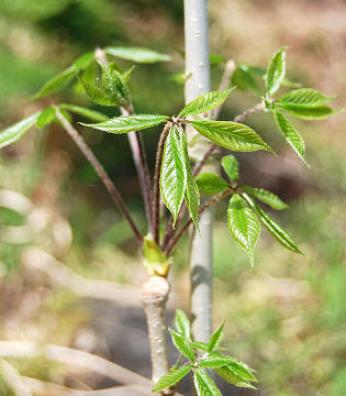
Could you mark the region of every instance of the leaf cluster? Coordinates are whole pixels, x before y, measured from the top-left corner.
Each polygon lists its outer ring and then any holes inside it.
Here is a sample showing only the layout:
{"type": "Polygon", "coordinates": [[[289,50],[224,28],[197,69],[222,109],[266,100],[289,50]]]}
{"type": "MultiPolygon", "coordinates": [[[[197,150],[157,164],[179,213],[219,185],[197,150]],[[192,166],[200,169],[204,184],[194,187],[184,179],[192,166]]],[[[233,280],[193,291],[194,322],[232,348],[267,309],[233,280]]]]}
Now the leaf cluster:
{"type": "MultiPolygon", "coordinates": [[[[212,196],[211,203],[216,202],[213,197],[225,197],[230,195],[227,212],[227,224],[232,237],[246,252],[252,264],[256,244],[259,238],[262,225],[286,248],[296,253],[301,253],[293,239],[258,205],[257,201],[265,204],[276,210],[286,209],[287,205],[278,197],[269,191],[239,184],[239,166],[236,158],[232,155],[223,156],[221,164],[227,179],[211,173],[202,173],[197,178],[189,156],[186,132],[187,124],[192,127],[212,144],[234,152],[273,151],[257,132],[244,123],[232,121],[216,121],[212,119],[213,111],[222,105],[229,97],[233,89],[227,89],[223,91],[213,91],[198,97],[190,102],[175,116],[155,114],[129,114],[110,118],[97,111],[67,103],[46,107],[0,133],[0,148],[19,140],[33,125],[42,128],[57,120],[56,115],[57,108],[67,119],[70,113],[74,113],[92,122],[80,124],[93,129],[114,134],[123,134],[147,130],[164,124],[162,135],[158,149],[163,155],[157,159],[159,167],[158,189],[160,197],[171,214],[173,227],[177,227],[183,218],[185,206],[193,223],[198,227],[199,214],[206,206],[203,196],[212,196]]],[[[335,113],[328,105],[333,98],[313,89],[300,87],[286,79],[286,51],[282,47],[271,59],[266,70],[242,64],[238,65],[232,77],[232,82],[241,88],[250,89],[256,93],[261,92],[265,110],[273,116],[280,132],[299,157],[305,162],[305,144],[303,138],[284,113],[288,113],[297,118],[308,120],[324,118],[335,113]],[[294,89],[276,97],[282,86],[294,89]]],[[[139,63],[148,63],[168,61],[170,56],[141,48],[107,47],[103,53],[103,58],[98,55],[98,51],[85,53],[61,73],[49,80],[35,96],[39,98],[52,93],[66,86],[74,79],[79,79],[87,96],[97,105],[119,107],[127,114],[132,107],[131,94],[128,84],[133,68],[122,72],[116,62],[110,62],[105,58],[105,54],[139,63]]],[[[165,246],[155,240],[158,250],[164,252],[165,246]]],[[[168,271],[169,265],[163,260],[164,265],[162,271],[168,271]]]]}
{"type": "Polygon", "coordinates": [[[201,342],[192,340],[190,323],[185,313],[177,309],[175,317],[175,329],[170,330],[172,341],[184,362],[179,363],[172,367],[169,373],[160,378],[153,388],[153,392],[157,392],[177,386],[185,376],[192,372],[194,385],[196,391],[199,396],[219,396],[221,393],[209,373],[214,371],[227,382],[239,387],[256,389],[254,385],[257,381],[253,370],[244,363],[219,351],[221,341],[223,337],[223,329],[224,325],[221,325],[211,336],[208,342],[201,342]]]}

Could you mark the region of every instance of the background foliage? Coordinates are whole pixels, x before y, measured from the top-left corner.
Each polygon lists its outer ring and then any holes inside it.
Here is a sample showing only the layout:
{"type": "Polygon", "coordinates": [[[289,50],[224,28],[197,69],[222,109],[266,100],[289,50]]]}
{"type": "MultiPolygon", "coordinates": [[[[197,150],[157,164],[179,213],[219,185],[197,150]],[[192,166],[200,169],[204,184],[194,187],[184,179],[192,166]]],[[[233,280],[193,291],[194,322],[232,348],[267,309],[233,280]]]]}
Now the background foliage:
{"type": "MultiPolygon", "coordinates": [[[[242,252],[229,238],[222,218],[215,228],[215,300],[217,323],[226,318],[225,345],[228,351],[256,368],[260,384],[259,394],[267,396],[319,395],[340,396],[346,387],[345,284],[345,192],[346,168],[342,127],[345,115],[341,114],[322,123],[302,123],[300,129],[308,143],[306,157],[312,168],[308,171],[276,135],[274,124],[266,114],[251,118],[253,125],[273,142],[280,159],[261,154],[239,155],[242,181],[272,190],[288,201],[292,209],[277,216],[301,244],[306,256],[301,258],[283,250],[268,238],[261,240],[254,269],[250,268],[242,252]]],[[[53,287],[27,269],[24,251],[32,245],[50,253],[78,273],[92,279],[110,279],[136,287],[144,276],[135,256],[129,229],[119,217],[92,170],[59,128],[53,125],[49,130],[32,132],[21,142],[0,153],[0,187],[23,193],[34,204],[28,214],[19,215],[11,210],[1,208],[0,280],[1,313],[0,339],[28,339],[60,343],[90,350],[148,375],[148,348],[146,341],[134,343],[124,355],[123,337],[142,339],[145,329],[140,307],[125,308],[115,304],[80,298],[68,288],[53,287]],[[26,224],[36,231],[17,233],[7,227],[26,224]]],[[[0,4],[0,121],[2,127],[35,110],[36,104],[28,100],[46,79],[69,64],[78,55],[97,46],[114,45],[148,46],[174,55],[173,63],[137,67],[133,73],[134,101],[138,112],[172,114],[182,107],[183,97],[178,74],[183,69],[182,2],[177,1],[45,0],[3,0],[0,4]]],[[[211,2],[211,52],[252,65],[265,66],[273,51],[284,44],[288,45],[290,78],[337,96],[341,108],[345,98],[345,28],[346,7],[342,1],[219,0],[211,2]]],[[[86,129],[82,132],[113,178],[117,180],[138,219],[142,217],[135,173],[126,139],[91,133],[86,129]]],[[[16,366],[21,372],[62,383],[72,381],[60,367],[40,361],[31,362],[17,361],[16,366]]],[[[179,305],[184,306],[188,289],[185,248],[183,244],[177,253],[175,266],[176,290],[180,295],[179,305]]],[[[221,118],[228,119],[254,101],[250,93],[234,92],[221,118]]],[[[215,88],[223,67],[214,56],[213,78],[215,88]]],[[[154,153],[156,134],[151,132],[145,136],[149,153],[154,153]]],[[[76,102],[84,103],[77,86],[71,91],[76,102]]],[[[252,391],[234,390],[234,395],[256,394],[252,391]]],[[[100,378],[81,378],[83,382],[99,382],[100,378]]],[[[61,99],[71,99],[70,91],[61,94],[61,99]]],[[[0,394],[8,394],[0,381],[0,394]]],[[[219,214],[224,216],[225,208],[220,208],[219,214]]]]}

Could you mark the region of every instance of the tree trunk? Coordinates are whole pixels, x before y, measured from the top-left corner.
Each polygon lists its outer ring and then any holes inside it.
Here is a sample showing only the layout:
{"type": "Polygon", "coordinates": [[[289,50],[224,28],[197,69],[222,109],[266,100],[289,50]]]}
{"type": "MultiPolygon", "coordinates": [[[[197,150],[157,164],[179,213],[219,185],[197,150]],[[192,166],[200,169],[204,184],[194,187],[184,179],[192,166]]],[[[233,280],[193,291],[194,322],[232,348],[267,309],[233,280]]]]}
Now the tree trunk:
{"type": "Polygon", "coordinates": [[[146,316],[148,329],[151,355],[152,369],[152,379],[154,383],[163,375],[169,371],[167,353],[166,347],[167,331],[165,323],[165,317],[166,305],[170,288],[169,284],[166,278],[157,276],[151,276],[147,282],[143,285],[141,299],[146,316]]]}
{"type": "MultiPolygon", "coordinates": [[[[191,280],[191,310],[193,322],[192,330],[195,339],[201,341],[205,341],[210,337],[212,327],[212,231],[213,213],[211,209],[207,209],[201,216],[200,221],[200,234],[195,232],[191,246],[190,262],[191,280]]],[[[209,54],[208,31],[208,0],[185,0],[184,4],[185,22],[185,41],[186,71],[185,101],[189,102],[197,96],[210,91],[210,69],[209,54]]],[[[201,139],[199,143],[190,148],[190,154],[195,161],[201,160],[208,147],[207,143],[201,139]]],[[[187,130],[189,142],[193,137],[195,132],[191,130],[187,130]]]]}

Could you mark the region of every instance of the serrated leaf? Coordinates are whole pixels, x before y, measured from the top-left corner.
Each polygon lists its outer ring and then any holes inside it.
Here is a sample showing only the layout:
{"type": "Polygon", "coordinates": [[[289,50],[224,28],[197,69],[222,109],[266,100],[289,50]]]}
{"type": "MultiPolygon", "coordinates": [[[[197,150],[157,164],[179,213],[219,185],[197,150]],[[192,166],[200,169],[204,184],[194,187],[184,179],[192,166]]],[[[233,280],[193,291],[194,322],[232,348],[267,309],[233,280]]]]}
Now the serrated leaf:
{"type": "Polygon", "coordinates": [[[286,53],[284,49],[281,49],[275,53],[269,64],[266,75],[266,92],[268,97],[270,97],[279,89],[282,82],[285,76],[286,70],[286,53]]]}
{"type": "Polygon", "coordinates": [[[194,372],[194,385],[198,396],[222,396],[221,392],[220,391],[217,387],[213,380],[208,375],[205,370],[199,369],[194,372]]]}
{"type": "Polygon", "coordinates": [[[167,62],[171,60],[171,56],[154,51],[150,49],[137,47],[105,47],[105,52],[110,55],[120,58],[132,61],[138,63],[148,63],[146,64],[161,62],[167,62]]]}
{"type": "Polygon", "coordinates": [[[0,149],[14,143],[24,136],[28,132],[31,127],[35,125],[42,111],[39,111],[11,126],[0,132],[0,149]]]}
{"type": "Polygon", "coordinates": [[[228,155],[228,156],[223,157],[221,163],[224,170],[232,182],[236,182],[239,178],[239,164],[237,159],[232,155],[228,155]]]}
{"type": "Polygon", "coordinates": [[[278,111],[274,111],[274,116],[278,126],[282,134],[285,138],[288,143],[300,158],[301,158],[305,164],[306,162],[304,158],[305,150],[305,143],[302,137],[293,125],[283,114],[278,111]]]}
{"type": "Polygon", "coordinates": [[[72,65],[46,82],[39,91],[35,94],[34,98],[37,99],[41,98],[59,90],[60,90],[67,86],[77,74],[77,73],[86,68],[90,65],[94,58],[94,54],[89,52],[76,59],[72,65]]]}
{"type": "Polygon", "coordinates": [[[226,356],[215,356],[211,355],[199,361],[199,365],[201,368],[214,369],[220,368],[228,365],[232,363],[234,363],[235,360],[226,356]]]}
{"type": "Polygon", "coordinates": [[[223,330],[224,324],[221,325],[221,326],[214,331],[209,340],[208,345],[208,351],[211,352],[218,348],[219,345],[223,337],[223,330]]]}
{"type": "Polygon", "coordinates": [[[283,246],[289,250],[296,253],[302,254],[300,249],[287,232],[282,229],[274,220],[257,205],[255,203],[252,199],[248,194],[245,193],[241,196],[245,199],[251,209],[252,209],[256,212],[261,221],[267,229],[278,242],[283,246]]]}
{"type": "Polygon", "coordinates": [[[192,348],[191,343],[191,341],[183,335],[173,330],[170,330],[171,337],[173,343],[176,348],[181,354],[192,362],[196,361],[195,360],[195,355],[192,348]]]}
{"type": "Polygon", "coordinates": [[[259,188],[255,188],[248,186],[243,186],[242,189],[254,198],[268,205],[272,208],[276,210],[282,210],[288,208],[288,205],[284,202],[275,194],[265,189],[259,188]]]}
{"type": "Polygon", "coordinates": [[[166,206],[173,216],[174,222],[175,223],[180,209],[186,193],[187,185],[187,172],[184,147],[182,143],[182,138],[181,134],[184,133],[181,128],[174,125],[171,129],[165,144],[160,175],[160,189],[162,198],[166,206]]]}
{"type": "Polygon", "coordinates": [[[91,100],[92,101],[97,104],[103,106],[113,107],[119,104],[118,98],[110,95],[106,92],[103,85],[103,81],[101,72],[101,68],[95,62],[88,67],[84,70],[78,74],[79,79],[86,93],[91,100]]]}
{"type": "Polygon", "coordinates": [[[279,103],[285,105],[299,105],[311,107],[322,106],[330,102],[333,98],[325,95],[321,92],[317,90],[309,88],[299,88],[301,89],[296,89],[289,92],[281,96],[277,101],[279,103]]]}
{"type": "Polygon", "coordinates": [[[185,201],[191,217],[195,226],[198,228],[199,211],[200,201],[200,196],[198,186],[192,172],[189,160],[187,141],[186,136],[182,129],[180,135],[182,141],[181,142],[184,152],[184,156],[185,164],[187,175],[187,180],[185,196],[185,201]]]}
{"type": "Polygon", "coordinates": [[[52,107],[48,107],[44,109],[43,109],[40,114],[37,120],[36,124],[38,128],[43,128],[48,125],[55,120],[56,114],[56,112],[54,108],[52,107]]]}
{"type": "Polygon", "coordinates": [[[232,236],[246,252],[253,266],[254,254],[254,249],[260,233],[260,226],[256,214],[253,209],[248,207],[240,195],[236,193],[230,199],[227,212],[228,228],[232,236]]]}
{"type": "Polygon", "coordinates": [[[161,377],[154,386],[152,390],[152,391],[156,393],[168,388],[171,388],[177,385],[191,370],[191,366],[189,365],[184,365],[179,368],[170,370],[171,371],[167,374],[161,377]]]}
{"type": "Polygon", "coordinates": [[[245,382],[257,382],[257,379],[253,373],[255,371],[246,364],[242,362],[235,358],[219,353],[214,352],[208,356],[207,361],[203,364],[207,367],[218,369],[223,367],[227,368],[227,371],[230,371],[242,381],[245,382]]]}
{"type": "Polygon", "coordinates": [[[257,388],[253,385],[252,385],[250,381],[243,380],[241,376],[237,375],[237,373],[233,370],[231,365],[227,365],[229,366],[225,366],[218,368],[214,369],[220,377],[221,376],[225,381],[238,387],[253,389],[257,388]]]}
{"type": "Polygon", "coordinates": [[[325,105],[321,106],[315,106],[313,107],[295,104],[285,103],[279,103],[279,107],[291,113],[295,117],[299,119],[308,120],[317,120],[324,119],[336,114],[339,111],[336,111],[330,107],[325,105]]]}
{"type": "Polygon", "coordinates": [[[243,124],[235,122],[227,121],[196,120],[191,122],[191,123],[196,130],[214,143],[232,151],[240,151],[245,152],[258,151],[260,150],[272,152],[272,150],[262,139],[256,132],[249,127],[243,124]]]}
{"type": "Polygon", "coordinates": [[[110,63],[105,65],[101,65],[102,71],[102,87],[107,96],[115,101],[120,105],[124,105],[130,102],[130,92],[126,81],[128,77],[124,77],[124,76],[121,72],[117,70],[117,65],[114,63],[110,63]]]}
{"type": "Polygon", "coordinates": [[[181,310],[177,309],[176,312],[174,321],[177,332],[181,334],[186,338],[189,338],[191,334],[190,323],[188,318],[186,314],[181,310]]]}
{"type": "Polygon", "coordinates": [[[148,129],[158,125],[167,121],[168,117],[162,115],[136,114],[138,115],[123,116],[115,117],[111,119],[98,123],[94,124],[80,123],[82,125],[98,130],[104,131],[109,133],[120,134],[148,129]]]}
{"type": "Polygon", "coordinates": [[[76,114],[89,119],[93,121],[98,121],[100,122],[105,121],[109,119],[109,117],[97,111],[93,110],[83,107],[71,104],[64,103],[60,104],[59,103],[59,108],[76,114]]]}
{"type": "Polygon", "coordinates": [[[221,105],[228,97],[233,89],[228,89],[224,91],[213,91],[199,96],[186,105],[181,111],[178,116],[183,117],[191,116],[207,112],[221,105]]]}
{"type": "Polygon", "coordinates": [[[209,195],[214,195],[223,192],[228,186],[227,182],[219,176],[215,174],[206,172],[199,175],[197,179],[197,183],[200,191],[204,194],[209,195]]]}

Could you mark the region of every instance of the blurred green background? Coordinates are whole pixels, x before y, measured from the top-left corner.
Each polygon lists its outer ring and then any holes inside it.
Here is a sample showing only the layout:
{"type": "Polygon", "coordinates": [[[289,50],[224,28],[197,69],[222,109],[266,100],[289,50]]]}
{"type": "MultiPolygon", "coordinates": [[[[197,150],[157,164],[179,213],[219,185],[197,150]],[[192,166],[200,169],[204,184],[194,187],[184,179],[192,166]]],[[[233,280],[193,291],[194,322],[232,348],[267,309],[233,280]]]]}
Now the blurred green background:
{"type": "MultiPolygon", "coordinates": [[[[215,324],[226,320],[226,349],[256,369],[260,383],[258,392],[225,388],[225,394],[276,396],[344,396],[346,392],[346,272],[345,250],[346,164],[344,137],[345,114],[341,113],[327,121],[297,123],[307,143],[307,159],[312,169],[305,168],[279,137],[271,120],[265,114],[252,117],[250,123],[270,141],[280,157],[263,154],[240,155],[242,180],[272,190],[288,201],[291,209],[276,216],[302,246],[306,256],[300,258],[284,250],[265,233],[258,247],[255,268],[250,268],[246,258],[226,232],[224,207],[218,208],[215,235],[215,324]]],[[[29,340],[62,344],[97,353],[145,375],[149,374],[148,352],[143,315],[137,297],[138,285],[145,279],[128,226],[120,217],[93,171],[63,131],[56,125],[42,131],[32,130],[24,140],[0,152],[0,340],[29,340]],[[130,306],[120,304],[121,298],[95,298],[82,293],[66,282],[52,281],[53,270],[44,271],[40,265],[45,253],[59,261],[57,272],[71,270],[89,280],[113,280],[134,295],[130,306]],[[18,194],[9,196],[8,190],[18,194]]],[[[83,52],[107,45],[144,46],[173,55],[173,62],[166,64],[136,66],[131,84],[136,111],[175,114],[183,102],[183,87],[176,82],[176,74],[183,72],[183,1],[135,0],[0,0],[0,126],[4,127],[46,104],[61,101],[90,105],[77,89],[70,89],[38,103],[31,101],[32,96],[45,80],[64,68],[83,52]]],[[[346,69],[346,4],[341,0],[210,0],[211,53],[249,64],[265,67],[272,53],[284,44],[288,46],[289,78],[336,96],[339,108],[345,107],[346,69]]],[[[144,226],[143,213],[135,172],[126,138],[109,136],[80,129],[82,133],[123,193],[138,221],[144,226]]],[[[62,384],[91,387],[105,385],[100,378],[80,377],[78,381],[70,378],[67,370],[41,360],[10,360],[22,374],[62,384]]],[[[187,243],[182,243],[176,255],[173,286],[180,307],[188,308],[187,243]]],[[[256,98],[247,92],[236,92],[221,115],[226,120],[256,102],[256,98]]],[[[152,167],[157,135],[155,131],[144,135],[152,167]]],[[[215,88],[222,73],[222,63],[212,67],[215,88]]],[[[0,395],[12,395],[4,381],[0,380],[0,395]]]]}

